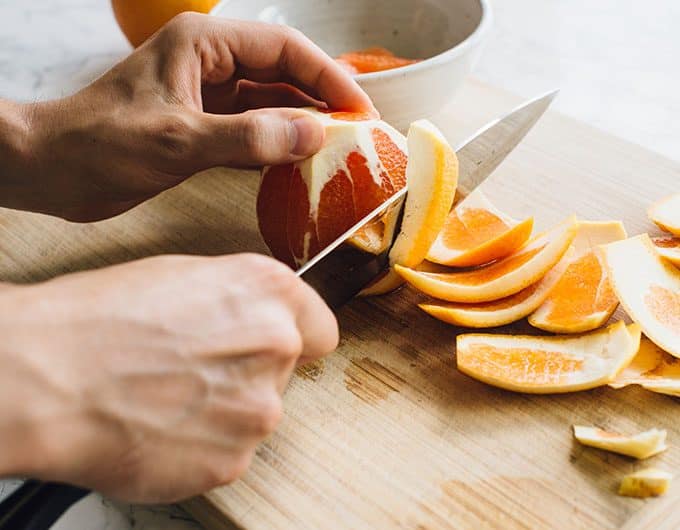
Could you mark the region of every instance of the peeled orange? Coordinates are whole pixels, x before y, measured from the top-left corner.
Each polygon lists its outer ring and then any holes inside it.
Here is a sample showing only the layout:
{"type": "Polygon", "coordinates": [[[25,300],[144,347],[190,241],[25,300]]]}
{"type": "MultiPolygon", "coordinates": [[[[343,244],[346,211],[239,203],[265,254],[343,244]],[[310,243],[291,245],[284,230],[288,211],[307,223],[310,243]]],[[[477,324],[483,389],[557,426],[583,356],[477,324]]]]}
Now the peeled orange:
{"type": "Polygon", "coordinates": [[[175,16],[183,12],[190,11],[208,13],[217,4],[218,0],[112,0],[112,5],[115,17],[121,29],[129,41],[134,47],[138,47],[149,37],[175,16]]]}
{"type": "MultiPolygon", "coordinates": [[[[317,154],[300,162],[264,168],[257,200],[257,213],[260,231],[266,243],[275,257],[293,267],[299,267],[378,207],[406,184],[407,145],[404,136],[385,122],[362,115],[343,113],[326,113],[310,108],[309,113],[324,125],[326,133],[325,143],[317,154]]],[[[384,242],[392,239],[388,229],[395,227],[389,212],[386,217],[367,228],[368,232],[358,236],[354,243],[368,251],[379,252],[384,242]]]]}
{"type": "Polygon", "coordinates": [[[653,429],[631,436],[605,431],[599,428],[582,426],[574,426],[574,436],[581,444],[633,457],[639,459],[645,459],[657,454],[667,449],[666,440],[667,433],[665,430],[653,429]]]}
{"type": "MultiPolygon", "coordinates": [[[[455,152],[438,129],[428,120],[420,120],[410,125],[407,138],[409,156],[406,171],[408,190],[400,232],[395,241],[389,255],[390,266],[399,265],[409,267],[415,267],[423,261],[428,250],[440,231],[453,202],[457,186],[458,172],[458,162],[455,152]]],[[[363,295],[383,294],[403,284],[403,279],[391,268],[387,273],[362,292],[363,295]]]]}
{"type": "Polygon", "coordinates": [[[648,235],[644,234],[639,236],[602,246],[600,250],[603,254],[614,289],[624,308],[634,321],[640,324],[645,334],[660,347],[675,357],[680,357],[680,271],[662,259],[655,250],[648,235]]]}
{"type": "Polygon", "coordinates": [[[657,252],[665,259],[676,266],[680,268],[680,237],[664,236],[654,237],[653,236],[652,241],[657,252]]]}
{"type": "Polygon", "coordinates": [[[680,236],[680,193],[662,199],[651,206],[648,212],[649,218],[662,229],[675,235],[680,236]]]}
{"type": "Polygon", "coordinates": [[[528,218],[521,222],[515,220],[501,212],[488,200],[481,190],[476,189],[449,213],[442,230],[429,251],[427,259],[432,262],[455,267],[466,267],[482,265],[508,256],[524,245],[530,238],[533,226],[533,218],[528,218]]]}
{"type": "Polygon", "coordinates": [[[421,309],[435,318],[451,324],[475,328],[502,326],[522,319],[534,311],[542,304],[562,278],[571,260],[571,252],[567,252],[563,258],[539,281],[511,296],[494,301],[472,304],[434,301],[418,305],[421,309]]]}
{"type": "Polygon", "coordinates": [[[574,255],[565,273],[544,302],[529,318],[530,325],[544,330],[557,333],[580,333],[593,330],[603,325],[611,316],[618,306],[618,299],[610,283],[606,269],[601,262],[596,250],[596,246],[627,238],[623,223],[617,221],[603,222],[584,222],[579,223],[577,234],[572,244],[574,248],[574,255]]]}
{"type": "Polygon", "coordinates": [[[613,388],[620,388],[630,385],[639,385],[648,390],[659,393],[680,397],[680,360],[670,355],[643,336],[641,340],[639,349],[633,360],[616,378],[609,386],[613,388]]]}
{"type": "Polygon", "coordinates": [[[577,226],[576,217],[571,217],[550,231],[538,236],[528,244],[507,258],[484,267],[470,271],[460,271],[445,273],[433,273],[419,271],[397,265],[395,269],[407,282],[417,289],[435,298],[448,301],[472,303],[493,301],[512,295],[540,280],[562,257],[569,247],[576,233],[577,226]]]}
{"type": "Polygon", "coordinates": [[[513,391],[531,393],[559,393],[583,390],[604,385],[612,381],[620,370],[629,363],[637,351],[640,337],[639,327],[633,324],[630,329],[621,321],[602,330],[581,336],[564,336],[545,337],[513,335],[467,334],[458,335],[456,351],[458,369],[470,376],[491,385],[513,391]]]}

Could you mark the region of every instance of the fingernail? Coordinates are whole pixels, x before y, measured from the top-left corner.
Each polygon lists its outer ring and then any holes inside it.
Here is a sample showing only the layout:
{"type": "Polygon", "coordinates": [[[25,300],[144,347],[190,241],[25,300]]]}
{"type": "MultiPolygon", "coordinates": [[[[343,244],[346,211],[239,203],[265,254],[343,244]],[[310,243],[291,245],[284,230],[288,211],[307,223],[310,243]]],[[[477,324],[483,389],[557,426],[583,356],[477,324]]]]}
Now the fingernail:
{"type": "Polygon", "coordinates": [[[292,120],[292,123],[294,132],[291,144],[292,146],[291,153],[296,156],[310,156],[315,153],[321,148],[324,138],[324,130],[322,125],[315,119],[310,116],[301,116],[292,120]]]}

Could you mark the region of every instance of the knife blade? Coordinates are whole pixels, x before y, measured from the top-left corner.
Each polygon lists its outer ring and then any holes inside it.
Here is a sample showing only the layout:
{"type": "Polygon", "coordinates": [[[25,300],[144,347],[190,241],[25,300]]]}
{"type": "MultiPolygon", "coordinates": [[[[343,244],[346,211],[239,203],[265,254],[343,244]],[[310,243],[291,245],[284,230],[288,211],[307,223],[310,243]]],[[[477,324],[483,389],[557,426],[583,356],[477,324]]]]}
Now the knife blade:
{"type": "MultiPolygon", "coordinates": [[[[403,188],[297,270],[296,274],[313,287],[334,311],[350,300],[379,275],[388,264],[388,256],[391,245],[380,254],[372,254],[362,251],[346,242],[366,225],[379,218],[390,207],[399,208],[402,214],[408,188],[403,188]]],[[[527,134],[547,109],[559,91],[554,90],[525,102],[503,116],[490,122],[458,145],[455,149],[459,160],[459,178],[458,187],[462,196],[468,195],[487,178],[527,134]]],[[[394,233],[395,239],[399,232],[398,227],[394,233]]]]}

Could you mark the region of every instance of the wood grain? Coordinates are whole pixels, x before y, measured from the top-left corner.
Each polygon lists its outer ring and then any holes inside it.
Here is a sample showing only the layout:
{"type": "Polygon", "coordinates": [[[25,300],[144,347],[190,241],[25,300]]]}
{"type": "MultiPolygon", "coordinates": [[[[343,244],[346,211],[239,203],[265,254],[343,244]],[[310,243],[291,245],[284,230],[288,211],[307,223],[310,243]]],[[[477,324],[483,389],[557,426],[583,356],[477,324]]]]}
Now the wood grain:
{"type": "MultiPolygon", "coordinates": [[[[646,501],[618,497],[614,490],[624,474],[649,464],[677,472],[680,468],[680,413],[675,399],[632,388],[617,391],[605,388],[563,396],[527,396],[490,388],[455,371],[454,339],[459,330],[430,318],[415,307],[416,293],[405,289],[384,298],[354,301],[339,313],[343,339],[337,353],[295,375],[285,396],[286,416],[278,432],[260,446],[250,471],[236,483],[187,502],[185,507],[211,529],[320,528],[588,528],[680,528],[680,479],[664,498],[646,501]],[[660,426],[669,430],[670,450],[644,463],[574,444],[570,427],[575,423],[600,426],[629,433],[660,426]]],[[[247,250],[263,251],[253,217],[257,176],[247,171],[211,170],[118,219],[92,225],[79,226],[36,215],[5,211],[0,214],[1,278],[6,281],[27,282],[158,253],[179,252],[214,254],[247,250]]],[[[645,208],[651,201],[680,189],[680,165],[557,114],[548,114],[484,186],[488,194],[514,217],[533,212],[541,230],[574,213],[588,219],[623,219],[630,234],[656,230],[646,219],[645,208]]],[[[454,143],[491,118],[513,107],[517,99],[472,80],[436,121],[454,143]]],[[[528,331],[526,323],[509,329],[528,331]]]]}

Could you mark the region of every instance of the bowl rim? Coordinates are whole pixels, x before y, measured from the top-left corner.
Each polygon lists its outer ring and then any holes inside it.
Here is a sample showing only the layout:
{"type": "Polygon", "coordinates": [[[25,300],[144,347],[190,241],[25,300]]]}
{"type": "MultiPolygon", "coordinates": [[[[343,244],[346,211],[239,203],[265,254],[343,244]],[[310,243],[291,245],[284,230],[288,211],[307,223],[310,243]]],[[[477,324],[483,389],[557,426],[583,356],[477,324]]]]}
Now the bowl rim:
{"type": "MultiPolygon", "coordinates": [[[[454,46],[438,54],[422,60],[416,63],[392,69],[374,72],[359,74],[352,76],[357,81],[368,81],[400,76],[400,75],[423,70],[447,62],[460,56],[479,44],[491,26],[492,20],[492,12],[490,0],[477,0],[481,8],[481,16],[478,24],[474,31],[463,40],[454,46]]],[[[209,12],[210,15],[216,15],[221,8],[233,0],[220,0],[209,12]]]]}

